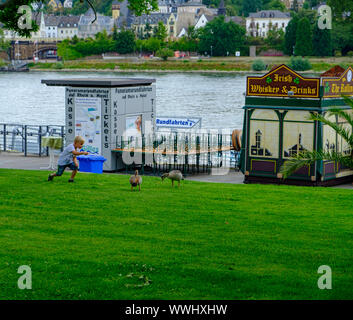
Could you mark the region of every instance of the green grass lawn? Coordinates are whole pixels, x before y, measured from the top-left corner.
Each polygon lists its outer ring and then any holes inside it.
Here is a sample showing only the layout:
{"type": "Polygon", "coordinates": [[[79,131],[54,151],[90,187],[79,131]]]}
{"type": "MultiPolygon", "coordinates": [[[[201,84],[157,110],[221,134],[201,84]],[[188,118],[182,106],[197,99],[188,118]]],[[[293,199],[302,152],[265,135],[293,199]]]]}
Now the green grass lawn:
{"type": "Polygon", "coordinates": [[[143,177],[142,192],[131,192],[127,175],[100,175],[79,173],[74,184],[68,184],[69,172],[51,182],[47,182],[47,172],[0,169],[0,299],[353,299],[353,206],[352,190],[305,187],[218,184],[184,181],[181,187],[172,189],[169,181],[162,182],[158,177],[143,177]],[[31,265],[33,279],[32,290],[19,290],[17,268],[22,265],[31,265]],[[318,290],[317,283],[319,276],[317,270],[320,265],[329,265],[332,269],[332,290],[318,290]]]}

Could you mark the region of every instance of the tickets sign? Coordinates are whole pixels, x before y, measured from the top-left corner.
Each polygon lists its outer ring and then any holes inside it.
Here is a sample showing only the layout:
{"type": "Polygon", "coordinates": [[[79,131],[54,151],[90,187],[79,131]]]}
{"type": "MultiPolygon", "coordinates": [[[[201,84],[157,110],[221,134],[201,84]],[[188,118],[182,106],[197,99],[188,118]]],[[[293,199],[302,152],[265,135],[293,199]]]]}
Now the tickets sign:
{"type": "Polygon", "coordinates": [[[319,94],[320,78],[305,78],[285,65],[281,65],[273,70],[261,77],[253,77],[251,76],[247,77],[247,96],[266,96],[281,97],[310,98],[318,98],[319,94]]]}
{"type": "Polygon", "coordinates": [[[352,67],[348,67],[339,78],[329,79],[322,79],[322,85],[324,89],[323,97],[327,98],[336,97],[340,97],[343,95],[349,96],[353,96],[353,71],[352,67]]]}

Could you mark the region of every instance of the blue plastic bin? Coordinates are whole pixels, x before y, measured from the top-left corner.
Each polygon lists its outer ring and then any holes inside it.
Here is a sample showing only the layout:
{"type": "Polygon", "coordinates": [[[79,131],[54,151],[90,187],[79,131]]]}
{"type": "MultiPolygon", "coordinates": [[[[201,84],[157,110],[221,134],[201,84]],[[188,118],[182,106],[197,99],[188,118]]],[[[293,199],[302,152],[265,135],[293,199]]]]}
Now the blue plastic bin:
{"type": "Polygon", "coordinates": [[[76,158],[79,160],[80,167],[79,165],[79,170],[82,172],[88,172],[102,174],[103,172],[103,164],[107,159],[102,156],[98,155],[94,155],[93,154],[89,155],[81,155],[76,158]]]}

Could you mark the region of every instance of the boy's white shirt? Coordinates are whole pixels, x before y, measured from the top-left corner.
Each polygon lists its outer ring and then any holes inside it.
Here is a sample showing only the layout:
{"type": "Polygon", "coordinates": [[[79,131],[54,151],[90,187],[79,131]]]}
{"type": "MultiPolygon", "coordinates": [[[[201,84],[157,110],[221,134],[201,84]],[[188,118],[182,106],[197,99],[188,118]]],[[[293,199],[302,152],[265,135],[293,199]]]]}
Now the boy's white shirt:
{"type": "Polygon", "coordinates": [[[62,165],[60,166],[71,164],[69,163],[75,162],[76,158],[76,156],[71,152],[75,151],[79,148],[75,148],[74,143],[72,143],[67,146],[60,155],[58,161],[58,165],[62,165]]]}

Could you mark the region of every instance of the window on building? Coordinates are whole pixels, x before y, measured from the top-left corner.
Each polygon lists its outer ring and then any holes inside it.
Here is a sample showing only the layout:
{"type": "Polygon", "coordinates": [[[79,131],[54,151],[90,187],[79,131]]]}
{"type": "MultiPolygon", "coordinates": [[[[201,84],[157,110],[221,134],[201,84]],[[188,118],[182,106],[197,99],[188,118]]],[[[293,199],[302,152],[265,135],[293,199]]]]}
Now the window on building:
{"type": "Polygon", "coordinates": [[[285,116],[283,124],[283,158],[289,158],[297,155],[297,154],[306,150],[311,151],[313,150],[314,126],[314,121],[305,120],[310,116],[310,112],[298,111],[289,111],[285,116]]]}
{"type": "Polygon", "coordinates": [[[265,110],[257,109],[251,115],[249,135],[250,135],[250,146],[249,155],[253,157],[262,157],[277,158],[279,154],[279,131],[280,127],[279,123],[279,119],[275,111],[269,110],[265,110]]]}

